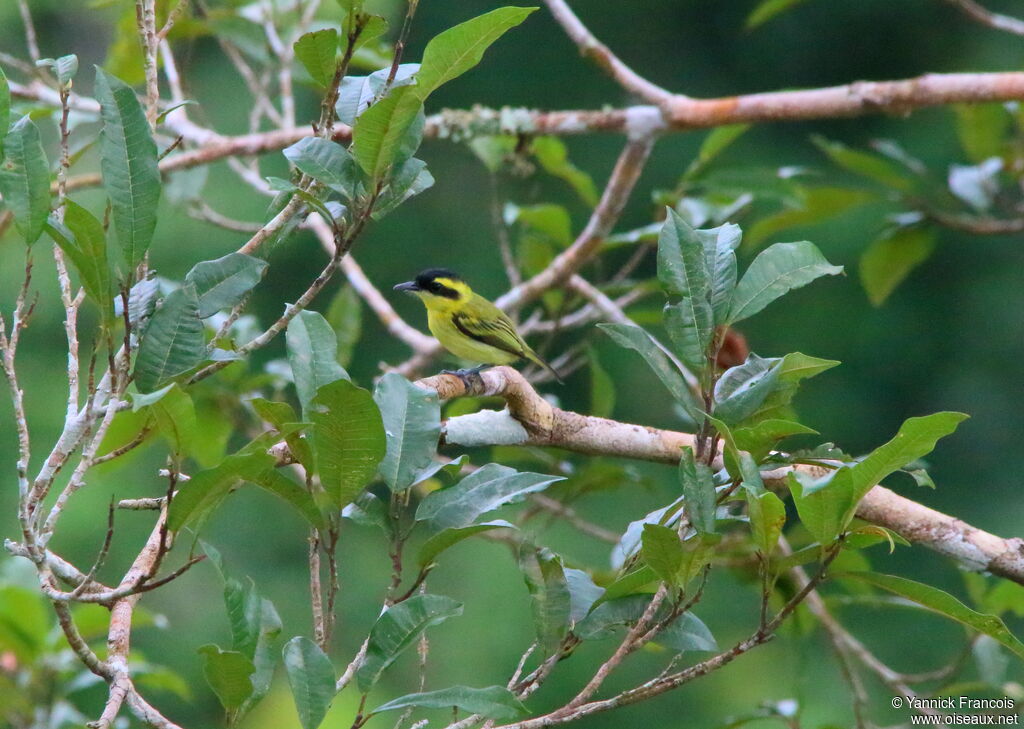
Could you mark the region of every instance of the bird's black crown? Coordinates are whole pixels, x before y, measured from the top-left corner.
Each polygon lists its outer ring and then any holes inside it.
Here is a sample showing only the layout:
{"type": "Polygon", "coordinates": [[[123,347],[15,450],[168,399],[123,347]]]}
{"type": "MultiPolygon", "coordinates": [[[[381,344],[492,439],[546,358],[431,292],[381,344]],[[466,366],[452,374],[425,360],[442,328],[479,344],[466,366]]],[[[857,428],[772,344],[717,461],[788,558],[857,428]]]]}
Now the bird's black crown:
{"type": "Polygon", "coordinates": [[[462,277],[448,269],[440,268],[431,268],[423,271],[416,276],[415,281],[416,287],[420,290],[428,292],[438,296],[454,299],[459,299],[459,293],[453,289],[446,286],[439,282],[438,279],[446,278],[455,281],[462,281],[462,277]]]}

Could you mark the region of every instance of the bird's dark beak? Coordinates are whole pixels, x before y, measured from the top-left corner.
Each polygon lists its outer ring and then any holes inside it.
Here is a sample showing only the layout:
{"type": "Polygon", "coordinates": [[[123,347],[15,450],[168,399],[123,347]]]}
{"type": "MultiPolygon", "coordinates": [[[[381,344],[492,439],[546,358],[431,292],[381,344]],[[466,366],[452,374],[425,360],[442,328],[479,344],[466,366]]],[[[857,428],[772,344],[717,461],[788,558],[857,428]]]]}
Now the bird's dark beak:
{"type": "Polygon", "coordinates": [[[417,285],[415,281],[408,281],[395,285],[392,290],[399,291],[414,292],[420,290],[419,286],[417,285]]]}

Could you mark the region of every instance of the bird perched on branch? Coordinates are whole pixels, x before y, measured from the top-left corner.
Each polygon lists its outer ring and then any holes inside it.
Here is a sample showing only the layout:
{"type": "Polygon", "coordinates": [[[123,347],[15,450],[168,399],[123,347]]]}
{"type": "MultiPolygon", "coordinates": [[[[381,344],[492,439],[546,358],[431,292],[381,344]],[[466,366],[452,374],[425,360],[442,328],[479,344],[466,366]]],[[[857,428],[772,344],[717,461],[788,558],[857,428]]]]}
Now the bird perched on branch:
{"type": "Polygon", "coordinates": [[[445,349],[460,358],[473,362],[481,363],[479,367],[453,372],[461,376],[476,374],[488,366],[510,364],[520,360],[527,360],[546,369],[561,383],[558,373],[537,355],[523,339],[508,316],[485,298],[475,293],[459,275],[447,269],[435,268],[420,272],[414,280],[398,284],[393,290],[414,293],[423,301],[427,310],[429,329],[445,349]]]}

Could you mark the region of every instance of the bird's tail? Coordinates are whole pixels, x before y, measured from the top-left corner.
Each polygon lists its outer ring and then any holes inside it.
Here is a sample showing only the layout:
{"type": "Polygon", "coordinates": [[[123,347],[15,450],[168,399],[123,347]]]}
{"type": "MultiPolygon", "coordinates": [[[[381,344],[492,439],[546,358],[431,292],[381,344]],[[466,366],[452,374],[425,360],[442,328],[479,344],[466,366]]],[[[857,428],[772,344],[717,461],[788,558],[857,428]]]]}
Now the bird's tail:
{"type": "Polygon", "coordinates": [[[560,384],[564,384],[564,382],[557,371],[532,350],[527,351],[527,359],[548,371],[555,379],[560,384]]]}

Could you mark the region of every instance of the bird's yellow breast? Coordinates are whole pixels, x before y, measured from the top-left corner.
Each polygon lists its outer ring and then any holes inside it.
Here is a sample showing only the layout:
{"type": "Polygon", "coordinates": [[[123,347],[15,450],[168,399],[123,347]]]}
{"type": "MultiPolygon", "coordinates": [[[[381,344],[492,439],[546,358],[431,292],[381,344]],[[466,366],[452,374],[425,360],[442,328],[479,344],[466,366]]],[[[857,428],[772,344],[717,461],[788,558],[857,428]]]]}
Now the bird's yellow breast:
{"type": "Polygon", "coordinates": [[[451,315],[452,311],[443,309],[439,307],[428,307],[428,326],[431,332],[448,351],[460,358],[479,364],[510,364],[517,361],[519,357],[497,348],[474,340],[466,336],[454,325],[451,315]]]}

